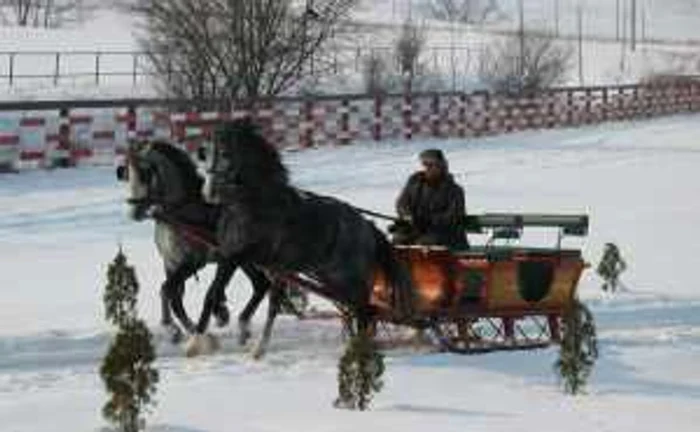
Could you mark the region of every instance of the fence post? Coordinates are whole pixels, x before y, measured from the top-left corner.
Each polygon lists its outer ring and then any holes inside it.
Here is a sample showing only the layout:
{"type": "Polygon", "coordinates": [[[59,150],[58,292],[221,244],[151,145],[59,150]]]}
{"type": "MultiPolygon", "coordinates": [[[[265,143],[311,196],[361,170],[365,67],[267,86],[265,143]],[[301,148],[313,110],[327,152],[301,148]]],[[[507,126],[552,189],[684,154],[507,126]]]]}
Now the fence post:
{"type": "Polygon", "coordinates": [[[345,145],[351,142],[350,130],[349,125],[350,121],[350,105],[348,99],[343,99],[341,103],[340,129],[339,140],[340,144],[345,145]]]}
{"type": "Polygon", "coordinates": [[[127,143],[134,142],[137,138],[137,122],[136,107],[132,105],[127,107],[127,143]]]}
{"type": "Polygon", "coordinates": [[[381,141],[382,137],[382,94],[376,91],[374,99],[374,112],[373,139],[376,141],[381,141]]]}
{"type": "Polygon", "coordinates": [[[410,91],[410,85],[406,85],[406,88],[404,92],[404,97],[402,113],[403,115],[404,137],[407,140],[411,140],[413,134],[412,111],[412,97],[410,91]]]}
{"type": "Polygon", "coordinates": [[[173,68],[172,61],[170,57],[168,57],[167,64],[166,69],[167,67],[167,73],[166,71],[167,77],[167,84],[169,88],[172,82],[173,68]]]}
{"type": "Polygon", "coordinates": [[[60,53],[56,51],[55,56],[55,60],[54,81],[54,86],[58,85],[59,76],[60,72],[60,53]]]}
{"type": "Polygon", "coordinates": [[[100,57],[101,55],[99,51],[97,51],[95,57],[95,84],[99,86],[100,68],[100,57]]]}
{"type": "Polygon", "coordinates": [[[459,99],[458,122],[458,136],[462,138],[466,136],[467,122],[466,115],[467,97],[465,93],[461,93],[459,99]]]}
{"type": "Polygon", "coordinates": [[[608,94],[608,88],[607,86],[603,88],[603,94],[602,96],[603,100],[602,113],[601,112],[603,121],[607,121],[608,119],[608,103],[609,99],[608,94]]]}
{"type": "Polygon", "coordinates": [[[591,106],[591,99],[592,95],[591,90],[590,88],[587,88],[585,92],[585,123],[588,124],[594,123],[593,122],[591,106]]]}
{"type": "Polygon", "coordinates": [[[618,87],[618,99],[617,103],[618,107],[618,120],[623,120],[626,116],[624,104],[624,96],[625,98],[624,90],[621,86],[619,89],[618,87]]]}
{"type": "Polygon", "coordinates": [[[492,121],[491,116],[492,105],[490,92],[485,92],[483,95],[483,100],[482,105],[483,109],[482,114],[482,121],[481,128],[478,135],[486,135],[490,133],[492,121]]]}
{"type": "Polygon", "coordinates": [[[693,112],[692,93],[693,95],[692,87],[692,83],[688,83],[687,82],[685,91],[686,89],[687,107],[687,111],[689,112],[693,112]]]}
{"type": "MultiPolygon", "coordinates": [[[[58,142],[57,149],[60,150],[67,151],[69,155],[70,163],[74,165],[77,161],[78,152],[71,140],[71,133],[70,110],[66,107],[64,107],[59,110],[59,121],[58,142]]],[[[51,156],[50,152],[47,152],[46,156],[51,156]]],[[[45,163],[50,163],[50,161],[45,161],[45,163]]]]}
{"type": "Polygon", "coordinates": [[[644,87],[644,117],[649,118],[652,116],[653,94],[653,90],[650,85],[646,84],[644,87]]]}
{"type": "Polygon", "coordinates": [[[314,105],[312,99],[307,99],[303,102],[302,111],[302,118],[305,119],[301,122],[303,129],[301,140],[301,146],[306,148],[313,146],[313,113],[314,105]]]}
{"type": "Polygon", "coordinates": [[[14,52],[9,54],[9,85],[11,86],[13,85],[14,77],[14,62],[15,54],[14,52]]]}
{"type": "Polygon", "coordinates": [[[568,91],[567,89],[567,124],[572,126],[573,122],[573,91],[569,89],[568,91]]]}
{"type": "Polygon", "coordinates": [[[556,95],[553,90],[547,90],[547,96],[546,119],[545,124],[547,128],[554,128],[557,124],[558,120],[555,115],[555,102],[557,99],[556,95]]]}
{"type": "Polygon", "coordinates": [[[132,66],[133,66],[132,71],[132,85],[136,87],[137,79],[138,58],[138,53],[134,51],[133,55],[133,59],[132,66]]]}
{"type": "Polygon", "coordinates": [[[694,112],[695,110],[695,106],[694,101],[695,103],[695,83],[690,82],[689,87],[689,108],[690,112],[694,112]]]}
{"type": "Polygon", "coordinates": [[[434,93],[432,100],[431,130],[433,137],[440,137],[441,133],[440,132],[440,110],[439,95],[434,93]]]}

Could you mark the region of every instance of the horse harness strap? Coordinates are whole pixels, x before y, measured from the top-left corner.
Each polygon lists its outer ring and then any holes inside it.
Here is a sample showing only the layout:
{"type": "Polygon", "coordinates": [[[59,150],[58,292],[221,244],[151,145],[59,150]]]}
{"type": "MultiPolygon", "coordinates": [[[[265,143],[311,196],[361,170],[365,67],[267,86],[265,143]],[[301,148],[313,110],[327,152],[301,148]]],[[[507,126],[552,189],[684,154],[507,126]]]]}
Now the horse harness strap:
{"type": "Polygon", "coordinates": [[[168,216],[162,212],[157,212],[152,215],[153,219],[175,226],[180,233],[189,240],[201,245],[206,246],[216,251],[220,247],[216,240],[214,232],[211,231],[192,224],[182,222],[176,218],[168,216]]]}

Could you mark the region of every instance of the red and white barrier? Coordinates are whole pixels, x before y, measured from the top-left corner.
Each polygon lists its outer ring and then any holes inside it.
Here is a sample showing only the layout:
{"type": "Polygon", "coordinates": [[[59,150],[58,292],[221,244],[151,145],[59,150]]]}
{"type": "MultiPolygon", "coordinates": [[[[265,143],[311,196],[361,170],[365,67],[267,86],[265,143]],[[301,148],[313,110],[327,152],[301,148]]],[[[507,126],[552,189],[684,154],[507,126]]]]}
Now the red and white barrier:
{"type": "Polygon", "coordinates": [[[17,162],[19,158],[19,137],[17,134],[4,132],[0,132],[0,172],[13,171],[17,168],[17,162]]]}
{"type": "Polygon", "coordinates": [[[19,146],[20,140],[18,132],[18,126],[16,118],[9,117],[0,117],[0,172],[9,171],[13,171],[17,168],[19,157],[19,146]]]}
{"type": "Polygon", "coordinates": [[[56,158],[70,158],[80,164],[114,163],[115,156],[123,153],[130,140],[166,138],[192,152],[211,139],[214,127],[222,121],[252,116],[261,127],[263,134],[278,147],[305,147],[349,144],[356,140],[379,141],[388,139],[461,138],[505,133],[528,129],[568,126],[700,110],[700,85],[675,88],[654,86],[606,87],[551,90],[535,97],[512,98],[482,92],[463,94],[382,95],[373,98],[358,96],[310,99],[282,99],[264,102],[249,111],[168,113],[156,110],[131,107],[116,111],[98,111],[47,113],[0,117],[0,166],[39,165],[56,158]]]}

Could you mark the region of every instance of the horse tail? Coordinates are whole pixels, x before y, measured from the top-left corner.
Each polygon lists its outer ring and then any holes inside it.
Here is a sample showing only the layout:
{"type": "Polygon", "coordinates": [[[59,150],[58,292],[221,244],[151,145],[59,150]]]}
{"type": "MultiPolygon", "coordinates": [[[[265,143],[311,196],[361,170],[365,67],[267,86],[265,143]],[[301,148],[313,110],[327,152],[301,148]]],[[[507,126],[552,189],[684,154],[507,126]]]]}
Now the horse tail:
{"type": "Polygon", "coordinates": [[[396,258],[393,247],[382,232],[373,226],[376,248],[376,261],[380,268],[384,273],[387,285],[390,289],[392,297],[392,306],[401,318],[407,318],[413,315],[414,309],[414,287],[411,279],[410,274],[403,264],[396,258]]]}

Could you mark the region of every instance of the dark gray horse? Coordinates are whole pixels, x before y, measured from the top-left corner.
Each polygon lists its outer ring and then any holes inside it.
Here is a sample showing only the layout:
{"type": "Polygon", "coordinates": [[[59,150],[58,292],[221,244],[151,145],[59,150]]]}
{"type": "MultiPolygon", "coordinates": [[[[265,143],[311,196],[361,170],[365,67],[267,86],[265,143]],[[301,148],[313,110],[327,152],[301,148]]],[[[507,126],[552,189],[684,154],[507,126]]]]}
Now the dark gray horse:
{"type": "MultiPolygon", "coordinates": [[[[151,216],[155,221],[155,241],[158,251],[164,262],[166,278],[161,288],[162,323],[168,330],[175,341],[181,338],[182,330],[172,321],[171,309],[189,334],[197,332],[197,326],[190,320],[183,305],[185,281],[209,263],[214,261],[213,244],[215,240],[213,235],[219,211],[218,207],[205,203],[202,194],[203,178],[198,174],[196,166],[186,153],[165,141],[156,141],[131,145],[128,151],[125,165],[118,167],[117,177],[127,182],[129,187],[130,216],[137,221],[151,216]]],[[[243,270],[252,282],[253,295],[239,316],[240,342],[244,343],[250,335],[249,326],[250,319],[269,289],[270,282],[263,272],[251,266],[244,266],[243,270]]],[[[213,311],[220,326],[227,324],[229,317],[224,290],[222,288],[214,301],[213,311]]],[[[225,288],[237,268],[229,263],[217,267],[215,282],[225,288]]]]}
{"type": "MultiPolygon", "coordinates": [[[[374,280],[378,273],[382,273],[392,288],[397,313],[411,314],[413,287],[408,273],[395,258],[392,247],[383,234],[351,206],[334,198],[302,193],[290,185],[287,171],[277,150],[264,139],[249,120],[239,120],[222,125],[216,132],[210,182],[214,195],[221,206],[221,214],[218,221],[217,240],[220,255],[225,261],[233,264],[254,263],[266,268],[272,275],[296,279],[315,292],[347,308],[355,317],[353,329],[358,332],[366,331],[372,320],[370,298],[374,280]]],[[[224,287],[213,284],[210,298],[205,303],[200,322],[204,328],[216,305],[215,300],[224,287]]],[[[273,306],[269,310],[263,338],[259,344],[257,354],[264,352],[277,308],[273,306]]],[[[276,298],[271,294],[271,303],[276,298]]]]}

